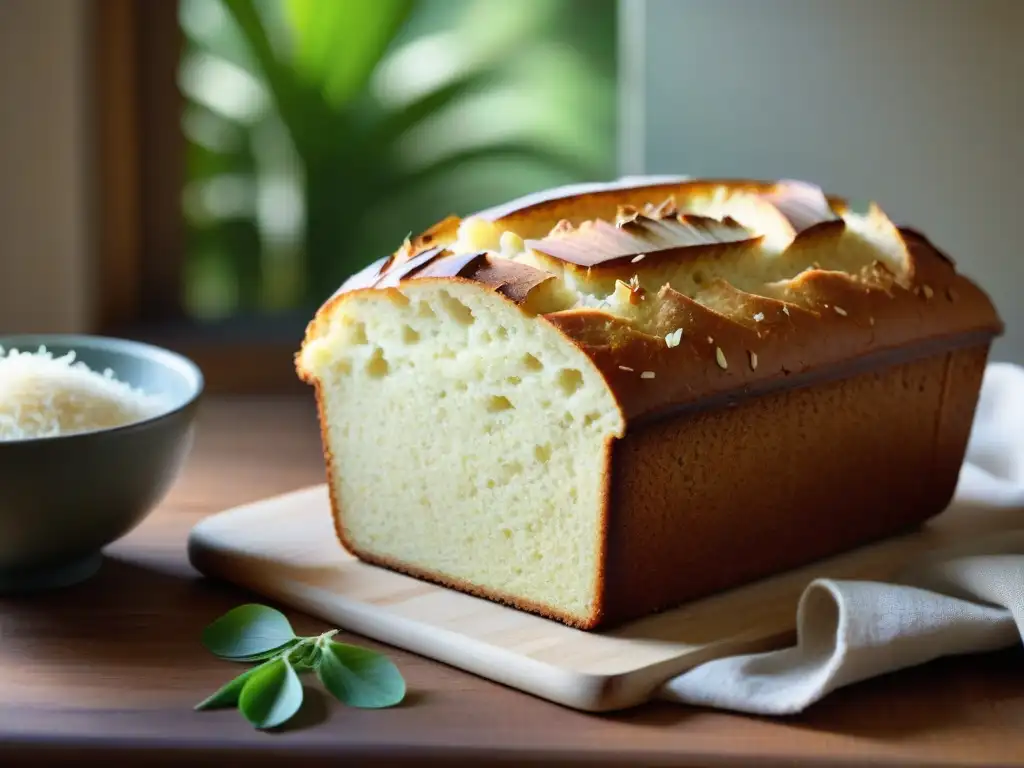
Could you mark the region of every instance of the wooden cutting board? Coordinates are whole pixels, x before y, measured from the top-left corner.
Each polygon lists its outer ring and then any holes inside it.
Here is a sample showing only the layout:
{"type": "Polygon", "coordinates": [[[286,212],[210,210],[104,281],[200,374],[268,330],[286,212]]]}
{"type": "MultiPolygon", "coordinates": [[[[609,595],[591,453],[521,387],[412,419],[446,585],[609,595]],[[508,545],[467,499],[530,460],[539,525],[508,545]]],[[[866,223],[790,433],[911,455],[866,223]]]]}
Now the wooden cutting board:
{"type": "Polygon", "coordinates": [[[189,557],[197,569],[211,577],[223,579],[356,633],[390,644],[558,703],[585,711],[606,711],[634,706],[649,700],[666,680],[709,659],[776,647],[792,642],[796,607],[801,590],[815,577],[884,579],[922,552],[962,540],[965,536],[1007,530],[1024,525],[1019,511],[954,506],[918,531],[663,613],[606,633],[590,633],[357,561],[340,547],[333,532],[326,486],[318,486],[218,513],[195,526],[189,537],[189,557]]]}

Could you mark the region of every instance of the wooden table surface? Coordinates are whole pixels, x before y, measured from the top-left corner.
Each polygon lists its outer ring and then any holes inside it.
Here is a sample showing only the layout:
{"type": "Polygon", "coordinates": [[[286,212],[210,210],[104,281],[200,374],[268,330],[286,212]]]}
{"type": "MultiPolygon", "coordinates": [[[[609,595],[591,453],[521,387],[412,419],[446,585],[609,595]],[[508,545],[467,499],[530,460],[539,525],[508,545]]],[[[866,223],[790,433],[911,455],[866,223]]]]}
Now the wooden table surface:
{"type": "MultiPolygon", "coordinates": [[[[1024,654],[1019,650],[941,661],[841,690],[799,717],[769,720],[657,703],[613,716],[578,713],[395,649],[390,652],[410,683],[407,703],[388,711],[349,710],[319,694],[314,684],[295,726],[274,734],[255,731],[234,710],[194,713],[192,706],[236,673],[239,667],[213,658],[199,643],[206,623],[253,596],[200,577],[186,561],[187,531],[201,518],[224,508],[323,481],[314,413],[310,400],[207,400],[201,411],[197,442],[186,471],[163,504],[140,527],[110,548],[103,568],[93,580],[62,592],[19,598],[0,598],[0,766],[17,762],[95,759],[107,762],[258,764],[302,759],[302,763],[403,764],[430,759],[447,765],[512,762],[711,765],[840,764],[911,765],[1024,764],[1024,654]]],[[[320,622],[289,612],[297,631],[308,635],[326,628],[320,622]]]]}

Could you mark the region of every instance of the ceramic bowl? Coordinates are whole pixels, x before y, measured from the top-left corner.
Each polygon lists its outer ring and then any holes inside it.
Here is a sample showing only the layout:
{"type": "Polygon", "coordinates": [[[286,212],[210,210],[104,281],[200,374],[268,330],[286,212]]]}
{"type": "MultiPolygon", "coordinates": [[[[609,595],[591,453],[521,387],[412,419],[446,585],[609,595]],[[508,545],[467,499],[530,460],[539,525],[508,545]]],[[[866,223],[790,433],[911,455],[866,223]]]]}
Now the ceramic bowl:
{"type": "Polygon", "coordinates": [[[118,427],[51,437],[0,441],[0,592],[19,592],[68,586],[93,576],[102,563],[101,550],[136,527],[164,496],[178,475],[192,444],[195,415],[204,384],[201,372],[190,360],[170,351],[130,340],[84,335],[27,335],[0,337],[0,347],[33,352],[42,345],[56,357],[71,351],[93,371],[112,370],[116,378],[165,400],[165,409],[150,418],[118,427]]]}

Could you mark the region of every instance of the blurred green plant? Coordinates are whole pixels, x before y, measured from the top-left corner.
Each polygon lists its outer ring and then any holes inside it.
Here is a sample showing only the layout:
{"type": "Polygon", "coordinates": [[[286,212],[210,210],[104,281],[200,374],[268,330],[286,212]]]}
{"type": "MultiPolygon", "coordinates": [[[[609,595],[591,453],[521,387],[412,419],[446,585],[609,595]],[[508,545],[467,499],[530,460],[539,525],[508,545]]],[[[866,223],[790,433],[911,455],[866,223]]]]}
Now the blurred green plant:
{"type": "Polygon", "coordinates": [[[315,305],[327,297],[348,274],[396,247],[410,230],[419,231],[449,213],[465,214],[517,195],[551,185],[605,177],[614,172],[616,0],[181,0],[180,18],[187,42],[179,79],[187,101],[183,124],[188,146],[184,208],[188,229],[186,304],[193,314],[203,317],[315,305]]]}

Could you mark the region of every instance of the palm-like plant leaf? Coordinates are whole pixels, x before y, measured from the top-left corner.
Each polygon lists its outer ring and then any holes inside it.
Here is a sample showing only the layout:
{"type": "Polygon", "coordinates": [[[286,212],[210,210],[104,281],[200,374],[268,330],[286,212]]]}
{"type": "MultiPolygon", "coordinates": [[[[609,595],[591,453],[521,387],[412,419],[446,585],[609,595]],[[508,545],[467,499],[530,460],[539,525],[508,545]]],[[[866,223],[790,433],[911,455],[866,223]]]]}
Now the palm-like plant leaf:
{"type": "Polygon", "coordinates": [[[450,80],[427,91],[400,108],[386,113],[372,129],[376,142],[382,146],[390,146],[414,127],[470,94],[481,90],[499,77],[498,69],[492,66],[475,68],[461,73],[450,80]]]}
{"type": "MultiPolygon", "coordinates": [[[[326,104],[317,88],[307,85],[297,78],[294,70],[279,58],[272,45],[261,20],[251,0],[221,0],[247,42],[277,106],[280,115],[290,134],[298,152],[307,161],[324,148],[323,135],[327,126],[340,132],[343,126],[326,104]]],[[[345,136],[335,134],[338,140],[343,140],[345,136]]]]}
{"type": "Polygon", "coordinates": [[[524,161],[542,163],[555,170],[564,172],[573,177],[585,177],[589,169],[575,161],[566,154],[548,149],[528,141],[505,141],[484,144],[474,147],[470,147],[451,153],[417,169],[405,170],[381,189],[383,195],[398,192],[400,187],[414,188],[419,185],[433,182],[454,170],[481,160],[496,158],[513,158],[524,161]]]}
{"type": "Polygon", "coordinates": [[[343,106],[361,92],[380,59],[406,20],[413,7],[413,0],[329,0],[287,0],[286,8],[293,35],[293,65],[296,72],[310,84],[319,89],[328,103],[335,107],[343,106]]]}
{"type": "MultiPolygon", "coordinates": [[[[550,73],[529,72],[518,66],[509,67],[510,58],[523,62],[516,43],[498,53],[490,43],[464,57],[451,76],[400,105],[378,100],[370,88],[371,78],[386,55],[395,48],[413,8],[431,8],[429,0],[282,0],[264,8],[257,0],[219,0],[231,24],[214,36],[197,26],[194,30],[199,47],[216,57],[211,45],[227,34],[235,41],[234,59],[261,80],[301,162],[304,208],[303,253],[307,291],[303,302],[316,303],[347,274],[398,240],[414,222],[453,212],[439,209],[440,190],[450,190],[443,197],[484,204],[466,191],[483,181],[488,195],[521,194],[523,184],[591,178],[604,172],[599,166],[610,148],[584,146],[602,135],[604,115],[566,113],[563,122],[538,128],[536,121],[510,120],[510,130],[492,131],[467,119],[464,137],[460,109],[482,95],[502,109],[495,83],[502,84],[501,93],[543,88],[547,99],[538,99],[539,110],[552,103],[550,73]],[[452,130],[458,130],[459,142],[451,142],[452,130]],[[495,178],[489,168],[505,168],[495,178]]],[[[559,69],[563,90],[590,86],[571,68],[559,69]]],[[[259,243],[243,255],[258,263],[259,243]]],[[[252,282],[240,273],[237,284],[252,282]]],[[[196,226],[229,226],[224,222],[196,226]]],[[[261,274],[256,263],[250,273],[261,274]]],[[[260,130],[256,124],[241,130],[260,130]]]]}

